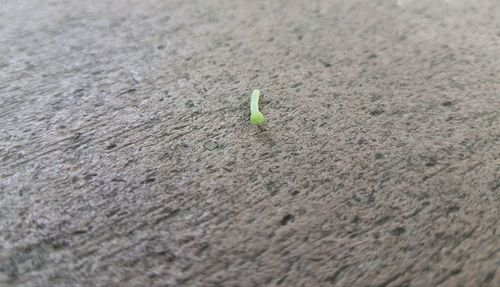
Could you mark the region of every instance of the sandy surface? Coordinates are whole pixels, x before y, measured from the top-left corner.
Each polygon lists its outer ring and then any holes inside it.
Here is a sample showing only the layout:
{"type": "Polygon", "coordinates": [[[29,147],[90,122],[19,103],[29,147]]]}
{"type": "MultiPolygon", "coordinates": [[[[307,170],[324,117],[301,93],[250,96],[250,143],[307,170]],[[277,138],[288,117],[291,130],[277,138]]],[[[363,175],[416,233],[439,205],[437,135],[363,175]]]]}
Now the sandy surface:
{"type": "Polygon", "coordinates": [[[234,0],[162,1],[30,1],[0,0],[0,286],[454,286],[500,286],[500,226],[500,2],[495,0],[403,1],[260,1],[234,0]],[[261,107],[268,121],[262,130],[248,124],[248,99],[253,88],[260,88],[265,96],[261,107]]]}

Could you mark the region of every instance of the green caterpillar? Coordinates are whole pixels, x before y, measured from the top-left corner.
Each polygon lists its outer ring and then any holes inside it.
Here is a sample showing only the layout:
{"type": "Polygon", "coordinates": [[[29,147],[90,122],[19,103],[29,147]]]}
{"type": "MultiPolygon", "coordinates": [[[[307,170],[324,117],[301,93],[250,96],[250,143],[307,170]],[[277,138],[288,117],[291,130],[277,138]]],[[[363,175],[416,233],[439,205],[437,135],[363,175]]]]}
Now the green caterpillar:
{"type": "Polygon", "coordinates": [[[252,92],[250,106],[250,123],[254,125],[261,125],[263,124],[265,119],[263,114],[259,111],[259,105],[260,91],[256,89],[252,92]]]}

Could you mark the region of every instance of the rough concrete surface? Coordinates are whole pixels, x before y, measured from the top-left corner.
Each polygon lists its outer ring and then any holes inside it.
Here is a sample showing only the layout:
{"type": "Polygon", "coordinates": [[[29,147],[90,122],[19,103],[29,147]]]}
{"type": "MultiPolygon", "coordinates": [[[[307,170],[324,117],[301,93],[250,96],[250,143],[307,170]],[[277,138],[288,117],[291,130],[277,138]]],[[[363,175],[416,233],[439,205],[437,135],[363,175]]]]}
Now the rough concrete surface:
{"type": "Polygon", "coordinates": [[[498,231],[500,214],[500,2],[496,0],[253,1],[241,0],[27,1],[0,0],[0,286],[500,286],[500,237],[498,231]],[[262,110],[268,120],[262,130],[248,124],[249,95],[255,87],[263,92],[262,110]]]}

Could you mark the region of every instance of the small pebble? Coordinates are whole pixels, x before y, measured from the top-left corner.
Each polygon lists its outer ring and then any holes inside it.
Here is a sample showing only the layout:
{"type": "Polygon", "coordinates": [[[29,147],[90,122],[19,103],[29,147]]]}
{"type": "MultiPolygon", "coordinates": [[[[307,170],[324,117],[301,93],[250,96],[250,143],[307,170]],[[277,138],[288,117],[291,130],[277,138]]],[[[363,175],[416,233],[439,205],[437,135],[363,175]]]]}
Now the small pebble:
{"type": "Polygon", "coordinates": [[[210,140],[206,141],[203,145],[203,147],[207,150],[212,151],[216,149],[217,149],[218,145],[218,143],[214,141],[210,140]]]}

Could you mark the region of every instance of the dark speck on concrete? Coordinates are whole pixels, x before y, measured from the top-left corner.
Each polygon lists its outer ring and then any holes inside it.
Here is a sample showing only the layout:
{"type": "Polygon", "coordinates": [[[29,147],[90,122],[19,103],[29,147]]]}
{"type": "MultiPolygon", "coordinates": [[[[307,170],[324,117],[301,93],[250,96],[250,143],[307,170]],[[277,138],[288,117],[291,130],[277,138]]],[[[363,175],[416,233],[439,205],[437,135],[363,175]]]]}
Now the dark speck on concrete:
{"type": "Polygon", "coordinates": [[[385,111],[381,109],[377,109],[370,111],[370,115],[373,116],[377,116],[383,114],[385,111]]]}
{"type": "Polygon", "coordinates": [[[194,104],[192,100],[188,100],[188,102],[187,100],[185,104],[186,106],[186,107],[190,108],[194,107],[194,104]]]}
{"type": "Polygon", "coordinates": [[[283,225],[287,225],[290,221],[293,221],[295,217],[293,216],[295,215],[289,214],[285,214],[287,215],[283,216],[280,222],[280,225],[285,226],[283,225]]]}
{"type": "Polygon", "coordinates": [[[448,107],[452,105],[454,103],[451,101],[445,101],[440,104],[443,106],[448,107]]]}
{"type": "Polygon", "coordinates": [[[406,231],[405,227],[397,227],[395,228],[390,231],[392,235],[397,236],[401,235],[406,232],[406,231]]]}

